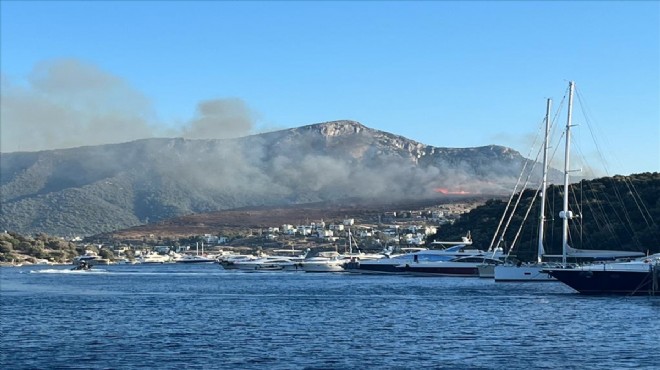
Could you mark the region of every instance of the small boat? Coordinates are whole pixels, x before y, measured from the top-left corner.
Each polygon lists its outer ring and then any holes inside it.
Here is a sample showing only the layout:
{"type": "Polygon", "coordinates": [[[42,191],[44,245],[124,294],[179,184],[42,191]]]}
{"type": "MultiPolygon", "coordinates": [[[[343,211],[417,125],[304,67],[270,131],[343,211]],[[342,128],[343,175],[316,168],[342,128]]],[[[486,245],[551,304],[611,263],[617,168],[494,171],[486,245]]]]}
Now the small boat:
{"type": "Polygon", "coordinates": [[[73,258],[72,263],[74,265],[77,267],[84,263],[89,266],[95,265],[98,258],[98,257],[97,253],[87,250],[84,255],[77,256],[73,258]]]}
{"type": "Polygon", "coordinates": [[[589,295],[653,295],[660,292],[659,282],[660,278],[660,253],[629,261],[587,265],[570,268],[559,268],[544,270],[561,282],[582,294],[589,295]]]}
{"type": "Polygon", "coordinates": [[[73,271],[87,271],[91,270],[92,266],[91,264],[90,264],[86,261],[80,261],[78,265],[71,269],[73,271]]]}

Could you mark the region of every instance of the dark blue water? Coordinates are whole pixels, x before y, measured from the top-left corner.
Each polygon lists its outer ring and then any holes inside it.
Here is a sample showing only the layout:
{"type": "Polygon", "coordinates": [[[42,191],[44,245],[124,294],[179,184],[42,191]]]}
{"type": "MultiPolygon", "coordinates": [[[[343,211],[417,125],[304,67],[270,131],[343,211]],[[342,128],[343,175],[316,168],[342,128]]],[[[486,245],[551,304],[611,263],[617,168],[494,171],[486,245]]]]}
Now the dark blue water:
{"type": "Polygon", "coordinates": [[[227,272],[215,265],[172,265],[146,266],[136,265],[103,267],[103,271],[70,273],[67,266],[0,268],[1,316],[0,368],[6,369],[50,369],[54,368],[103,369],[157,368],[162,369],[245,369],[416,369],[420,368],[475,369],[620,369],[625,368],[648,369],[660,367],[660,297],[582,297],[559,283],[501,283],[473,278],[434,278],[337,274],[227,272]]]}

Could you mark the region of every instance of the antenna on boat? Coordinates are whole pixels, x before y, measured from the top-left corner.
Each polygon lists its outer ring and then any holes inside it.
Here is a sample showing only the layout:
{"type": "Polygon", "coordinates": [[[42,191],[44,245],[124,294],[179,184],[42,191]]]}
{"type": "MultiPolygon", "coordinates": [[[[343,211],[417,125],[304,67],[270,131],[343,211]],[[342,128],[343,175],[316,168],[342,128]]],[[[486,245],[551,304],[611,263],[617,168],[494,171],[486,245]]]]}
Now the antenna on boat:
{"type": "Polygon", "coordinates": [[[572,125],[572,113],[573,103],[574,85],[575,85],[574,81],[569,81],[569,89],[568,108],[566,128],[565,139],[565,151],[564,174],[564,184],[563,205],[563,209],[559,215],[562,220],[562,264],[565,268],[566,265],[568,245],[568,220],[572,218],[572,214],[568,209],[568,194],[569,180],[570,142],[570,129],[572,125]]]}

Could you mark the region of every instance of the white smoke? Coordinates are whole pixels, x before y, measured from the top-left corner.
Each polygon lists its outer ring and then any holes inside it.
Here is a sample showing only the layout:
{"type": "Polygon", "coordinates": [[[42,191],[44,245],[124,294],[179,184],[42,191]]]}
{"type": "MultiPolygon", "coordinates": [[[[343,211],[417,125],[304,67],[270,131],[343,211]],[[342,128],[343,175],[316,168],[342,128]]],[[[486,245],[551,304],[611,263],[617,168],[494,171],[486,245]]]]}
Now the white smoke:
{"type": "Polygon", "coordinates": [[[198,115],[178,129],[166,129],[171,125],[157,120],[151,101],[121,78],[101,70],[97,66],[74,59],[59,59],[42,62],[36,65],[23,84],[17,83],[8,76],[2,75],[0,103],[0,151],[5,152],[46,150],[124,142],[151,137],[179,137],[215,139],[242,136],[250,133],[254,125],[254,115],[240,99],[219,99],[203,101],[198,106],[198,115]]]}

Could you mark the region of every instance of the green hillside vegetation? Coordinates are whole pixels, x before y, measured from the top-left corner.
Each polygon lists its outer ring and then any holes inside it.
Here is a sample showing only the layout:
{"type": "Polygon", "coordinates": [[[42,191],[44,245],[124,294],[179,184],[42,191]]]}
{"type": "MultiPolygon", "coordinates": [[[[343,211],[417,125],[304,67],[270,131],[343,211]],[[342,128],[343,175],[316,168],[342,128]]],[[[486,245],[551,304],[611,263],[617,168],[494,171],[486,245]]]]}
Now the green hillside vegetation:
{"type": "Polygon", "coordinates": [[[45,234],[38,234],[33,237],[20,235],[12,232],[0,233],[0,262],[9,263],[27,262],[32,263],[38,263],[40,259],[53,263],[64,263],[71,260],[76,256],[84,254],[87,249],[98,253],[100,257],[110,259],[112,257],[112,251],[105,249],[100,250],[91,245],[83,246],[59,238],[51,237],[45,234]]]}
{"type": "MultiPolygon", "coordinates": [[[[586,180],[571,185],[569,192],[569,209],[580,216],[569,222],[569,245],[575,248],[587,249],[639,251],[646,253],[660,253],[660,173],[656,172],[586,180]]],[[[484,250],[489,247],[507,204],[507,200],[490,200],[463,216],[453,224],[441,227],[430,240],[457,240],[469,231],[476,245],[484,250]]],[[[562,220],[559,216],[563,202],[563,185],[553,185],[548,188],[546,200],[545,250],[547,254],[562,254],[562,220]]],[[[512,254],[523,260],[530,260],[535,258],[538,236],[538,221],[541,196],[536,198],[527,219],[513,248],[512,254]]],[[[536,192],[531,190],[525,190],[518,208],[504,236],[502,245],[507,251],[511,246],[523,220],[526,211],[536,192]]],[[[509,211],[502,225],[507,223],[509,211]]]]}

